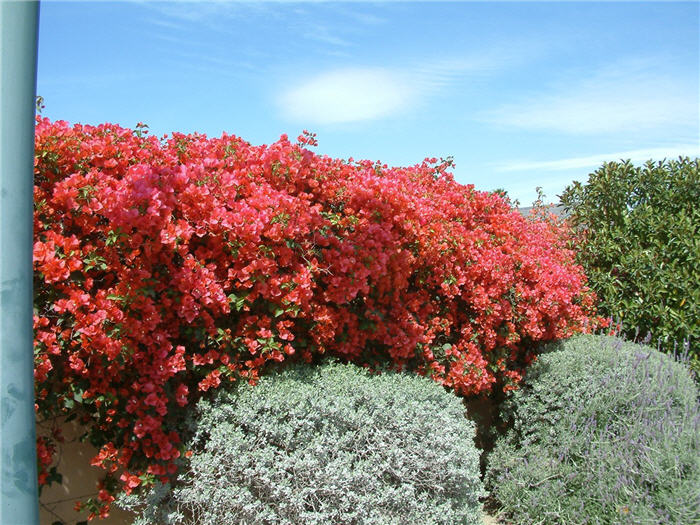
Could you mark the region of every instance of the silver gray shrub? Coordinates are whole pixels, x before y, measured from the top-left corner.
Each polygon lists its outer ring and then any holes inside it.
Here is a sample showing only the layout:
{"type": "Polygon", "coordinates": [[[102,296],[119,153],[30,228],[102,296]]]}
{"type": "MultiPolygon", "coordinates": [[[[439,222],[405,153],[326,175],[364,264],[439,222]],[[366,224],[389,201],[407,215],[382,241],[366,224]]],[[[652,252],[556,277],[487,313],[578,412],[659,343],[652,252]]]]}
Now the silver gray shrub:
{"type": "Polygon", "coordinates": [[[244,385],[198,405],[190,446],[194,452],[173,487],[158,484],[148,495],[123,498],[121,506],[140,512],[139,525],[168,524],[403,524],[480,524],[481,515],[480,497],[484,495],[479,475],[479,455],[474,443],[475,425],[464,416],[464,407],[458,398],[427,378],[390,371],[375,376],[354,365],[328,363],[319,366],[297,365],[261,379],[257,386],[244,385]]]}
{"type": "Polygon", "coordinates": [[[549,348],[529,370],[522,389],[514,395],[507,411],[514,422],[514,429],[498,442],[488,461],[486,484],[509,518],[519,524],[539,523],[556,524],[681,524],[700,523],[700,409],[697,386],[687,365],[652,348],[605,336],[583,335],[549,348]]]}

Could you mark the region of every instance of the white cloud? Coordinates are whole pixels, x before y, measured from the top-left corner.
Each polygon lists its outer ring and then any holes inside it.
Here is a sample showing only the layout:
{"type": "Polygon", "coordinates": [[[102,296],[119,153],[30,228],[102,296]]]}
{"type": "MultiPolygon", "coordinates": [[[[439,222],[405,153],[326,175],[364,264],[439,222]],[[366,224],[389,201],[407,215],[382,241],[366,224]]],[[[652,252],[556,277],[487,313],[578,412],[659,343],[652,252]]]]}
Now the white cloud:
{"type": "Polygon", "coordinates": [[[382,68],[346,68],[323,73],[306,80],[281,96],[279,102],[283,110],[288,118],[312,123],[321,124],[367,120],[388,116],[405,108],[415,96],[415,92],[407,78],[402,73],[382,68]]]}
{"type": "Polygon", "coordinates": [[[674,146],[651,148],[599,154],[582,157],[575,157],[563,159],[546,161],[515,161],[497,166],[495,171],[502,172],[525,171],[562,171],[576,169],[599,167],[605,162],[624,160],[628,159],[635,163],[642,163],[650,159],[654,160],[671,159],[681,156],[700,157],[700,144],[683,144],[674,146]]]}
{"type": "Polygon", "coordinates": [[[467,78],[492,75],[521,61],[531,54],[529,48],[514,52],[509,48],[494,47],[477,55],[454,58],[443,58],[435,60],[420,60],[411,65],[400,68],[363,67],[355,68],[339,68],[314,75],[303,80],[289,80],[286,84],[294,86],[278,96],[278,103],[287,118],[314,124],[323,124],[371,120],[397,114],[426,100],[429,96],[437,94],[444,89],[462,82],[467,78]]]}
{"type": "Polygon", "coordinates": [[[671,74],[667,66],[649,61],[635,61],[606,68],[596,72],[579,71],[559,78],[556,84],[543,92],[530,95],[515,103],[507,104],[479,116],[479,120],[502,126],[524,129],[551,131],[572,134],[603,134],[647,132],[651,130],[698,128],[698,86],[691,74],[686,77],[671,74]]]}

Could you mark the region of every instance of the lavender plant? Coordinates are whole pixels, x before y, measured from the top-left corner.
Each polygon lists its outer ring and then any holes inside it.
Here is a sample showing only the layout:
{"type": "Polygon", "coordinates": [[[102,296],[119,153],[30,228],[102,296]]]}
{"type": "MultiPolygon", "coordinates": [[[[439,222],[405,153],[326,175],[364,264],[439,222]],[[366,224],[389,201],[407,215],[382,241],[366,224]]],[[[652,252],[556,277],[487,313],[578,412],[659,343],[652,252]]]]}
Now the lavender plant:
{"type": "Polygon", "coordinates": [[[201,401],[192,428],[194,436],[189,445],[195,452],[174,486],[159,485],[146,496],[125,497],[121,505],[141,513],[138,524],[378,524],[480,524],[482,487],[479,475],[479,456],[474,444],[474,424],[465,418],[461,400],[427,378],[392,372],[373,375],[356,366],[330,363],[315,367],[298,365],[263,378],[255,388],[243,383],[232,392],[221,394],[211,402],[201,401]]]}
{"type": "Polygon", "coordinates": [[[685,359],[677,359],[652,348],[605,336],[582,335],[550,347],[529,370],[523,386],[506,405],[504,413],[513,420],[513,430],[499,441],[489,458],[485,483],[506,513],[515,523],[582,524],[615,524],[700,523],[700,414],[699,391],[685,359]]]}

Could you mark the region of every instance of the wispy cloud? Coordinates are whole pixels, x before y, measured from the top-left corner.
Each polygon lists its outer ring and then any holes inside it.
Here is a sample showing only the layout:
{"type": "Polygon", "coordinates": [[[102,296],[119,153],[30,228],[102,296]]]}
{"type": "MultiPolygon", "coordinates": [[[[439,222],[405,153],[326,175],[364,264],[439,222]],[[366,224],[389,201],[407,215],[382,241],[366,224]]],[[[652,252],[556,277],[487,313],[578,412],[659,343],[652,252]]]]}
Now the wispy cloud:
{"type": "Polygon", "coordinates": [[[177,20],[181,22],[192,23],[200,22],[204,20],[223,15],[230,11],[231,6],[227,6],[225,2],[220,1],[204,2],[157,2],[135,1],[139,4],[146,8],[154,11],[167,20],[177,20]]]}
{"type": "Polygon", "coordinates": [[[179,37],[179,32],[188,27],[185,22],[181,20],[176,22],[176,21],[169,20],[160,18],[149,17],[148,22],[150,25],[162,27],[169,30],[177,31],[179,37]]]}
{"type": "Polygon", "coordinates": [[[269,18],[274,18],[281,16],[269,2],[259,2],[239,0],[172,0],[166,1],[128,0],[132,3],[140,6],[157,15],[163,26],[169,26],[174,29],[178,28],[187,29],[198,26],[214,31],[221,31],[226,32],[230,30],[230,24],[232,20],[245,20],[254,17],[265,16],[269,18]]]}
{"type": "Polygon", "coordinates": [[[303,36],[304,38],[335,46],[340,46],[345,47],[351,44],[345,39],[340,37],[332,31],[332,29],[324,25],[319,24],[315,24],[310,26],[304,31],[303,36]]]}
{"type": "Polygon", "coordinates": [[[650,160],[658,160],[676,158],[681,156],[694,157],[700,157],[700,144],[681,144],[667,147],[659,147],[597,154],[588,156],[545,161],[514,161],[496,166],[495,171],[502,172],[529,171],[563,171],[577,169],[598,167],[605,162],[624,160],[630,160],[636,163],[640,163],[650,160]]]}
{"type": "Polygon", "coordinates": [[[680,128],[686,129],[698,126],[698,91],[697,78],[675,74],[662,64],[649,60],[616,64],[594,72],[578,71],[560,77],[555,84],[539,93],[534,93],[518,101],[481,114],[479,120],[502,126],[523,129],[550,131],[572,134],[604,134],[645,131],[653,129],[680,128]]]}
{"type": "Polygon", "coordinates": [[[482,51],[477,55],[458,57],[449,57],[425,61],[407,71],[416,87],[426,92],[433,92],[462,81],[467,78],[471,80],[482,80],[512,67],[517,63],[522,62],[528,53],[518,52],[493,47],[482,51]]]}

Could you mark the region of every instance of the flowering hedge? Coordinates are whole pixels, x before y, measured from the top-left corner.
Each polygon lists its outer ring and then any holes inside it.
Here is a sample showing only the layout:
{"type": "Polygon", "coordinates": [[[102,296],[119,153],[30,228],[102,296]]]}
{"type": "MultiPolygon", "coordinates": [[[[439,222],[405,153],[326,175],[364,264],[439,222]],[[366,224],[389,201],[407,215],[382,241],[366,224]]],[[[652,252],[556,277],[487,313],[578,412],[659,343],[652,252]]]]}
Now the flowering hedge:
{"type": "MultiPolygon", "coordinates": [[[[114,125],[84,126],[38,118],[36,132],[35,204],[35,343],[37,410],[44,416],[77,412],[88,425],[90,439],[101,450],[92,463],[106,468],[107,478],[90,510],[105,515],[115,492],[172,474],[183,449],[177,427],[186,409],[204,392],[230,380],[255,381],[268,362],[313,358],[326,352],[365,365],[389,361],[429,376],[463,396],[514,387],[529,359],[530,343],[568,336],[594,323],[593,298],[567,244],[569,234],[552,221],[524,219],[502,197],[456,183],[447,171],[448,164],[431,159],[410,168],[392,168],[367,161],[340,160],[313,154],[314,136],[305,132],[294,144],[284,136],[270,146],[255,146],[226,133],[220,138],[175,133],[158,140],[139,125],[134,131],[114,125]]],[[[49,438],[42,440],[44,468],[51,463],[49,438]]]]}

